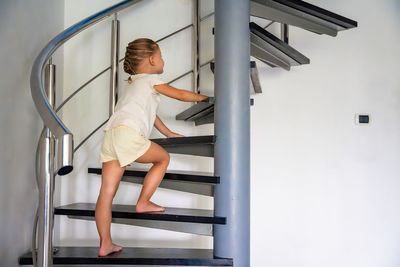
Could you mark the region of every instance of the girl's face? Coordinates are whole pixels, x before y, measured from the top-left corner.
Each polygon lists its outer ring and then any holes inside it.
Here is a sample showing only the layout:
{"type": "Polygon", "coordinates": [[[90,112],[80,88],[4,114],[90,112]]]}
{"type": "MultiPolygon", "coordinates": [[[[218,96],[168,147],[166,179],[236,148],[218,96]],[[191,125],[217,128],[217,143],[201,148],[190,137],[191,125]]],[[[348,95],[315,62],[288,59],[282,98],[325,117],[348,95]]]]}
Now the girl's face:
{"type": "Polygon", "coordinates": [[[164,61],[162,57],[160,48],[158,48],[153,56],[152,55],[153,61],[153,67],[154,67],[156,72],[159,74],[163,73],[164,61]]]}

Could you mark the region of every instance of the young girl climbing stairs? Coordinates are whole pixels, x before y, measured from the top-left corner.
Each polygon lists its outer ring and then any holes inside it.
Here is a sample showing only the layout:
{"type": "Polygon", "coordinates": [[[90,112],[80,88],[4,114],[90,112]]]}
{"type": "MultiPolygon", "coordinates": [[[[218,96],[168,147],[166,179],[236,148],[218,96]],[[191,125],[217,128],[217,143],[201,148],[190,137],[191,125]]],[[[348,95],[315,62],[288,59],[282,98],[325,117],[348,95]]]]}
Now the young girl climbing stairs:
{"type": "Polygon", "coordinates": [[[124,71],[130,75],[126,82],[124,91],[115,107],[115,111],[103,129],[105,133],[101,149],[100,160],[102,164],[102,181],[100,191],[96,205],[95,214],[96,223],[100,238],[100,248],[97,255],[104,256],[122,250],[122,247],[112,243],[110,230],[111,220],[111,206],[126,166],[133,162],[153,164],[145,177],[142,189],[136,205],[136,212],[163,212],[164,208],[150,201],[150,199],[163,178],[170,160],[169,153],[162,147],[148,139],[154,125],[165,137],[182,137],[182,135],[173,132],[168,129],[156,114],[161,94],[183,101],[193,102],[207,100],[208,96],[198,94],[185,90],[178,89],[168,85],[160,78],[159,74],[163,73],[164,62],[158,44],[148,38],[140,38],[129,43],[126,49],[124,64],[124,71]]]}

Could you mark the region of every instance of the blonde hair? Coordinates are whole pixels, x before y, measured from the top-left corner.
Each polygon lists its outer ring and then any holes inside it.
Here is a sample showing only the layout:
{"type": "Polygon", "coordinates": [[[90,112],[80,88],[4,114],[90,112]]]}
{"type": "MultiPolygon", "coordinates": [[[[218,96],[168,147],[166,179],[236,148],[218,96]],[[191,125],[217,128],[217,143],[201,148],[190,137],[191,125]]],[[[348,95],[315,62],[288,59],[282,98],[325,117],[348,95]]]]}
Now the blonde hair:
{"type": "MultiPolygon", "coordinates": [[[[123,67],[125,72],[131,75],[135,74],[138,67],[142,61],[150,56],[154,55],[159,47],[157,43],[150,39],[146,38],[139,38],[129,43],[126,49],[125,57],[123,67]]],[[[131,76],[127,80],[130,84],[132,81],[131,76]]]]}

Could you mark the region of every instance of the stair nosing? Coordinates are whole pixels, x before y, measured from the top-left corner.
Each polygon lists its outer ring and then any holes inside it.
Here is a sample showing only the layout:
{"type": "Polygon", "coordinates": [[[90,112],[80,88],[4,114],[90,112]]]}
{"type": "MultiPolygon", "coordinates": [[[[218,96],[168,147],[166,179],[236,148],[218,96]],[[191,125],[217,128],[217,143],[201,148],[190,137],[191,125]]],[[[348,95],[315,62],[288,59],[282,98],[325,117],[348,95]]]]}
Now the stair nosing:
{"type": "MultiPolygon", "coordinates": [[[[98,265],[96,264],[129,265],[135,264],[144,265],[165,265],[198,266],[233,266],[233,258],[224,258],[213,256],[213,249],[181,248],[167,248],[145,247],[125,247],[123,251],[119,254],[114,254],[103,257],[98,257],[97,254],[98,247],[93,247],[57,246],[58,252],[53,255],[53,264],[71,264],[75,265],[86,264],[98,265]],[[152,255],[158,255],[158,257],[152,257],[152,255]]],[[[20,256],[18,261],[20,265],[32,265],[32,259],[31,252],[27,252],[20,256]]]]}
{"type": "MultiPolygon", "coordinates": [[[[112,218],[131,219],[156,220],[161,221],[183,222],[192,223],[215,224],[223,225],[226,224],[226,218],[217,216],[210,217],[201,215],[202,216],[190,215],[175,214],[157,213],[141,213],[121,211],[116,211],[114,206],[129,207],[134,211],[135,205],[113,205],[114,209],[112,209],[112,218]]],[[[74,208],[68,207],[73,205],[86,204],[94,205],[94,203],[90,203],[78,202],[60,206],[55,208],[54,213],[56,215],[78,216],[87,217],[94,217],[95,213],[95,209],[74,208]]],[[[165,207],[167,213],[169,208],[174,209],[181,209],[185,211],[185,208],[181,208],[165,207]]],[[[211,211],[213,210],[197,209],[186,209],[187,210],[192,210],[211,211]]]]}
{"type": "Polygon", "coordinates": [[[181,112],[175,116],[176,120],[185,120],[185,121],[189,119],[193,116],[206,110],[215,105],[213,104],[215,103],[207,102],[200,102],[196,104],[195,104],[181,112]],[[190,113],[189,110],[193,110],[197,111],[193,114],[189,116],[185,116],[184,118],[185,113],[190,113]],[[198,106],[204,106],[202,107],[198,108],[200,107],[198,106]]]}
{"type": "Polygon", "coordinates": [[[212,145],[214,144],[216,140],[216,136],[214,135],[206,135],[202,136],[188,136],[182,137],[164,138],[160,138],[150,139],[150,141],[152,141],[160,145],[165,146],[189,145],[199,145],[208,144],[212,145]]]}
{"type": "MultiPolygon", "coordinates": [[[[218,176],[213,176],[197,174],[190,174],[190,172],[186,173],[174,173],[174,171],[170,171],[172,172],[166,172],[164,178],[162,179],[173,181],[191,182],[195,183],[206,184],[219,184],[220,182],[220,177],[218,176]],[[175,176],[180,178],[174,178],[174,176],[175,176]]],[[[147,172],[146,170],[125,170],[123,176],[128,177],[139,177],[144,178],[147,172]]],[[[93,174],[101,175],[101,168],[88,168],[88,173],[93,174]]]]}
{"type": "Polygon", "coordinates": [[[299,11],[326,21],[333,24],[345,29],[349,29],[357,26],[357,22],[353,20],[333,12],[315,5],[303,1],[283,0],[272,0],[275,2],[280,4],[294,9],[299,11]]]}

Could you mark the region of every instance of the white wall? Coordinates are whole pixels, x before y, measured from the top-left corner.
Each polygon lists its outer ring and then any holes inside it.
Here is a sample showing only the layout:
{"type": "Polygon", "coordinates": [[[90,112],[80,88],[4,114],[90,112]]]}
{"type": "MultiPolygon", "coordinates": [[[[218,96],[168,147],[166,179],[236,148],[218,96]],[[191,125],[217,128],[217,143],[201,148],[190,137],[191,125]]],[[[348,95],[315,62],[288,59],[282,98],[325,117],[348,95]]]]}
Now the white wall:
{"type": "Polygon", "coordinates": [[[252,266],[355,267],[390,267],[399,266],[400,232],[399,162],[400,158],[400,122],[397,117],[400,113],[400,86],[398,70],[400,34],[398,30],[400,23],[398,16],[400,9],[399,1],[345,0],[331,1],[314,0],[310,2],[357,21],[359,28],[339,33],[338,37],[320,36],[290,27],[290,44],[311,59],[311,65],[293,68],[290,72],[275,70],[261,64],[260,72],[263,94],[255,97],[255,105],[252,109],[251,180],[251,254],[252,266]],[[371,124],[367,126],[355,125],[354,120],[355,113],[366,113],[371,115],[371,124]]]}
{"type": "MultiPolygon", "coordinates": [[[[310,2],[358,21],[359,28],[339,33],[338,37],[321,36],[290,27],[290,44],[311,59],[310,65],[293,68],[290,72],[270,68],[257,61],[264,94],[253,96],[256,105],[251,108],[251,258],[252,266],[289,266],[316,267],[322,266],[393,267],[399,265],[399,214],[400,198],[396,191],[399,186],[399,136],[400,124],[395,116],[400,114],[399,81],[396,63],[400,58],[398,47],[400,36],[397,30],[400,25],[397,15],[400,10],[397,0],[382,1],[340,0],[332,2],[316,0],[310,2]],[[368,113],[371,117],[371,124],[367,126],[355,125],[354,120],[355,113],[368,113]]],[[[138,6],[121,13],[121,58],[128,42],[139,37],[147,37],[155,40],[191,22],[191,0],[156,1],[142,1],[138,6]]],[[[95,30],[80,34],[65,47],[64,95],[67,95],[109,64],[110,20],[98,24],[95,30]]],[[[75,155],[75,172],[58,180],[57,204],[66,204],[79,201],[95,202],[100,184],[99,176],[87,175],[87,167],[99,166],[98,157],[102,135],[101,131],[75,155]]],[[[108,93],[108,73],[67,105],[63,117],[76,135],[77,142],[107,117],[108,93]]],[[[112,225],[112,231],[115,241],[126,246],[186,247],[212,248],[212,238],[132,226],[112,225]]],[[[160,43],[166,65],[163,77],[168,81],[191,67],[191,29],[160,43]]],[[[56,243],[67,245],[98,245],[98,237],[94,222],[76,221],[61,217],[56,219],[56,243]]],[[[175,121],[173,116],[190,105],[163,97],[159,115],[171,129],[186,135],[213,134],[213,125],[197,126],[175,121]]],[[[213,208],[212,198],[158,188],[152,200],[166,206],[202,208],[213,208]]],[[[65,3],[65,28],[85,16],[117,2],[109,0],[83,2],[70,0],[65,3]]],[[[180,169],[213,171],[212,159],[173,155],[169,170],[180,169]]],[[[212,17],[203,24],[201,63],[213,56],[213,41],[210,31],[213,21],[212,17]]],[[[135,204],[141,187],[122,183],[114,203],[135,204]]],[[[202,70],[202,92],[212,94],[212,77],[207,67],[202,70]]],[[[173,84],[180,88],[191,90],[191,76],[173,84]]],[[[212,1],[203,1],[203,16],[212,10],[212,1]]],[[[151,137],[160,137],[155,129],[151,137]]],[[[271,29],[276,34],[278,29],[275,24],[271,29]]]]}
{"type": "MultiPolygon", "coordinates": [[[[0,211],[1,215],[0,224],[0,252],[1,266],[18,266],[18,257],[30,249],[33,219],[37,204],[38,194],[34,172],[35,151],[38,138],[43,125],[35,108],[31,95],[29,82],[31,68],[34,60],[47,41],[63,29],[63,19],[64,1],[44,1],[1,0],[0,5],[0,34],[1,38],[0,53],[0,119],[1,123],[0,132],[0,168],[1,172],[0,201],[0,211]]],[[[62,53],[57,53],[54,59],[57,69],[62,72],[62,53]]],[[[60,75],[57,80],[62,81],[60,75]]]]}

